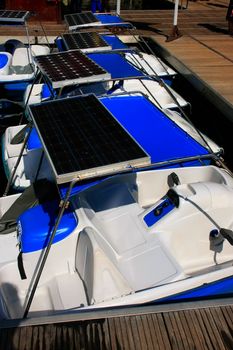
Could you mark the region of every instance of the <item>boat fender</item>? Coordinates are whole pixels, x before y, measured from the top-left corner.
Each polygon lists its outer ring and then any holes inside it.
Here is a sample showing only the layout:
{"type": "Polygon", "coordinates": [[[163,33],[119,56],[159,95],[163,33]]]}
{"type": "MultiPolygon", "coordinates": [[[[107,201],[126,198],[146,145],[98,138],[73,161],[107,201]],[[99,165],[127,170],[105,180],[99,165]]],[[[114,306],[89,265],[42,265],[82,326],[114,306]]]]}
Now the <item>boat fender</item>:
{"type": "Polygon", "coordinates": [[[233,231],[228,229],[221,228],[219,229],[215,229],[210,232],[210,237],[209,235],[210,243],[210,250],[220,253],[222,251],[224,239],[228,240],[228,241],[232,246],[233,244],[233,231]]]}
{"type": "Polygon", "coordinates": [[[218,229],[212,229],[209,235],[210,245],[210,250],[218,253],[222,253],[221,252],[223,248],[223,245],[224,239],[222,235],[221,236],[218,229]]]}
{"type": "Polygon", "coordinates": [[[176,186],[180,184],[180,181],[178,175],[174,172],[172,172],[169,176],[168,174],[167,183],[169,187],[170,188],[175,186],[176,184],[176,186]]]}
{"type": "Polygon", "coordinates": [[[27,279],[27,278],[23,264],[22,253],[22,251],[20,251],[20,252],[17,259],[18,267],[20,275],[20,276],[22,280],[27,279]]]}
{"type": "Polygon", "coordinates": [[[169,189],[166,195],[173,205],[177,208],[179,207],[179,196],[175,190],[173,189],[169,189]]]}

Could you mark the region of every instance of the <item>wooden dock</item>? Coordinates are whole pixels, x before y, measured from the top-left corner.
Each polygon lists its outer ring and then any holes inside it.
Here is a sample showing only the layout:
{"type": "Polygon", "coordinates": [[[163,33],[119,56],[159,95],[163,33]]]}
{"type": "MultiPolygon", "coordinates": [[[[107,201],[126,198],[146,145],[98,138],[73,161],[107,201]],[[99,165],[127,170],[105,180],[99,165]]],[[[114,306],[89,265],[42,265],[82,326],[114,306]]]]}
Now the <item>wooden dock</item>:
{"type": "Polygon", "coordinates": [[[204,1],[200,0],[198,1],[189,1],[188,8],[179,10],[178,21],[178,27],[183,36],[173,41],[167,42],[167,38],[171,37],[173,26],[173,10],[136,11],[134,12],[122,11],[123,19],[133,22],[138,29],[138,33],[146,37],[151,38],[154,42],[153,49],[156,54],[162,57],[181,74],[213,104],[233,123],[233,36],[230,36],[228,30],[228,23],[225,19],[229,1],[225,0],[204,1]]]}
{"type": "MultiPolygon", "coordinates": [[[[156,349],[165,350],[181,349],[186,350],[192,349],[199,350],[228,350],[233,349],[233,306],[232,299],[219,302],[212,302],[211,308],[208,302],[194,302],[190,305],[180,304],[173,306],[152,306],[130,309],[104,312],[98,312],[87,315],[76,315],[77,322],[74,315],[72,323],[67,317],[67,322],[58,322],[59,318],[49,319],[44,319],[44,324],[30,325],[30,319],[23,324],[14,322],[12,327],[0,329],[0,349],[38,350],[72,350],[91,349],[116,350],[123,349],[152,350],[156,349]]],[[[67,316],[63,315],[63,321],[67,316]]]]}

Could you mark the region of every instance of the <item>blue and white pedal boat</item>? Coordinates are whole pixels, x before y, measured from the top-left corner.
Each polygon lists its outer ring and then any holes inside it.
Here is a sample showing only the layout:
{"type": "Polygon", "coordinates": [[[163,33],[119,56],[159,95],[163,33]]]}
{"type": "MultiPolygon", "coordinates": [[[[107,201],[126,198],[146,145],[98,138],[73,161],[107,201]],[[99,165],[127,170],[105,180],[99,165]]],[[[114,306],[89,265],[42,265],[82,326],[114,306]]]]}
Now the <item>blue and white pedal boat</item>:
{"type": "MultiPolygon", "coordinates": [[[[164,112],[159,109],[154,105],[142,94],[136,93],[137,94],[106,96],[98,99],[128,132],[147,152],[150,156],[153,163],[174,161],[181,159],[180,166],[201,165],[202,161],[197,158],[204,156],[208,158],[209,153],[209,160],[203,161],[207,163],[211,162],[211,154],[222,154],[222,149],[208,138],[199,133],[177,113],[168,111],[164,112]],[[194,162],[190,161],[191,157],[197,157],[194,162]]],[[[43,154],[43,148],[37,133],[33,128],[28,140],[22,157],[17,168],[12,184],[14,188],[20,191],[29,186],[35,179],[44,178],[52,179],[51,169],[48,164],[47,158],[43,154]]],[[[13,170],[21,151],[26,130],[22,133],[20,141],[15,141],[17,135],[26,125],[21,126],[7,128],[2,140],[2,154],[4,167],[6,175],[9,178],[13,170]]],[[[43,103],[55,103],[57,100],[43,103]]],[[[82,96],[73,98],[80,99],[82,96]]]]}
{"type": "Polygon", "coordinates": [[[167,84],[171,85],[173,80],[177,75],[177,72],[175,71],[167,65],[154,55],[142,52],[136,52],[138,51],[134,52],[127,52],[125,53],[125,57],[129,62],[133,64],[144,72],[148,75],[154,75],[158,76],[164,80],[167,84]]]}
{"type": "MultiPolygon", "coordinates": [[[[110,55],[119,52],[128,62],[150,76],[157,76],[163,79],[167,84],[171,85],[174,79],[177,75],[177,72],[175,71],[159,58],[153,54],[144,53],[138,49],[129,47],[119,39],[119,37],[115,35],[103,34],[89,32],[80,33],[66,33],[56,39],[56,44],[59,51],[63,51],[75,49],[79,49],[85,53],[100,53],[100,55],[90,57],[95,60],[107,70],[112,69],[116,69],[120,70],[120,66],[124,63],[117,61],[117,55],[110,55]],[[84,42],[90,40],[90,46],[85,46],[84,42]],[[103,55],[104,52],[110,54],[106,56],[103,55]]],[[[121,70],[125,70],[125,68],[121,66],[121,70]]],[[[135,42],[140,46],[140,42],[135,42]]],[[[130,36],[134,39],[136,36],[130,36]]]]}
{"type": "Polygon", "coordinates": [[[112,73],[112,79],[116,79],[123,76],[126,80],[128,73],[128,77],[140,77],[144,75],[148,76],[152,76],[161,78],[171,85],[172,81],[177,74],[174,70],[169,67],[164,63],[164,64],[155,56],[140,52],[136,52],[127,52],[119,53],[115,52],[91,53],[87,54],[87,56],[108,71],[112,73]],[[127,62],[130,63],[130,73],[128,67],[127,62]],[[133,69],[137,69],[137,75],[133,69]]]}
{"type": "Polygon", "coordinates": [[[62,52],[67,50],[78,49],[85,53],[91,52],[106,51],[131,51],[131,49],[116,35],[108,33],[109,34],[105,34],[94,32],[90,32],[86,31],[84,32],[81,31],[73,33],[65,33],[55,39],[55,43],[57,47],[58,51],[62,52]],[[86,44],[89,39],[88,45],[86,44]]]}
{"type": "Polygon", "coordinates": [[[14,101],[22,101],[26,87],[33,79],[35,77],[36,71],[34,60],[34,56],[48,54],[50,50],[47,46],[37,45],[32,45],[27,47],[23,44],[19,44],[13,49],[12,53],[6,52],[4,51],[0,52],[0,85],[3,89],[5,96],[3,97],[10,99],[14,101]]]}
{"type": "Polygon", "coordinates": [[[189,103],[165,83],[161,84],[160,78],[156,78],[159,73],[153,72],[152,77],[150,77],[138,67],[127,61],[122,53],[116,52],[103,52],[101,53],[93,53],[87,54],[88,58],[92,60],[106,71],[110,78],[106,81],[101,81],[93,83],[78,84],[75,86],[68,86],[59,93],[59,89],[54,89],[46,84],[41,84],[29,85],[25,91],[24,102],[26,104],[38,103],[44,100],[51,98],[52,92],[55,96],[62,95],[64,96],[85,94],[90,93],[94,93],[99,96],[106,94],[111,94],[123,92],[129,92],[138,91],[147,94],[154,103],[161,108],[178,109],[177,102],[181,108],[189,108],[189,103]]]}
{"type": "Polygon", "coordinates": [[[83,28],[106,27],[110,27],[114,28],[115,27],[116,29],[129,30],[134,28],[132,24],[128,22],[125,22],[118,14],[110,13],[93,13],[89,11],[85,12],[65,15],[64,18],[69,30],[69,31],[78,30],[82,30],[83,28]]]}
{"type": "MultiPolygon", "coordinates": [[[[112,93],[116,90],[121,91],[140,91],[144,93],[150,94],[155,103],[162,108],[177,108],[177,102],[181,107],[185,107],[189,104],[170,87],[162,81],[159,76],[159,72],[153,71],[149,76],[143,67],[136,66],[125,58],[125,52],[114,52],[110,51],[98,52],[93,52],[85,54],[76,49],[51,55],[46,55],[46,62],[40,65],[39,59],[39,65],[43,77],[47,84],[36,84],[27,88],[24,99],[25,104],[38,103],[43,100],[52,97],[78,95],[88,93],[94,93],[99,96],[112,93]],[[81,79],[83,67],[78,64],[73,67],[70,61],[74,54],[79,63],[81,59],[85,60],[85,65],[96,65],[103,70],[104,75],[99,76],[91,75],[81,79]],[[60,82],[53,82],[49,76],[49,67],[54,71],[54,66],[51,66],[51,60],[53,61],[59,71],[61,71],[61,67],[59,67],[59,62],[66,63],[63,67],[64,71],[69,66],[69,77],[65,78],[60,75],[60,82]],[[50,65],[47,69],[43,69],[47,63],[50,65]],[[76,74],[80,74],[79,79],[76,74]],[[133,79],[132,83],[129,81],[133,79]]],[[[67,47],[88,47],[86,41],[88,41],[89,37],[92,33],[78,33],[81,34],[87,34],[87,37],[70,37],[71,33],[62,36],[66,43],[67,47]],[[81,39],[82,46],[77,40],[81,39]]],[[[98,35],[97,38],[90,36],[93,46],[95,48],[95,40],[104,46],[105,43],[98,35]]],[[[86,67],[88,72],[93,72],[93,66],[91,71],[86,67]]]]}
{"type": "MultiPolygon", "coordinates": [[[[31,303],[28,303],[39,264],[48,243],[49,237],[56,221],[59,201],[48,202],[28,209],[18,217],[15,231],[0,235],[0,314],[2,319],[56,315],[109,307],[129,306],[208,297],[230,295],[233,291],[233,249],[232,244],[233,179],[226,171],[212,166],[202,166],[137,172],[113,176],[89,188],[70,198],[70,207],[64,212],[51,245],[50,250],[31,303]]],[[[1,216],[4,211],[5,201],[10,199],[5,197],[0,200],[1,216]]],[[[14,202],[15,197],[10,200],[14,202]]]]}

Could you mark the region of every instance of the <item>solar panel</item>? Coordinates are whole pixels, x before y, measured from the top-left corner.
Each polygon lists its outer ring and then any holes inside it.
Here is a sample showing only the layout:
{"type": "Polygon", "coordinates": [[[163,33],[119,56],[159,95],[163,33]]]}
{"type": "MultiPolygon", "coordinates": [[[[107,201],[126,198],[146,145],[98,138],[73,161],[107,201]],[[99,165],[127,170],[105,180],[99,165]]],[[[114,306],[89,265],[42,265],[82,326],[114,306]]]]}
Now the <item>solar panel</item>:
{"type": "Polygon", "coordinates": [[[93,94],[89,95],[51,101],[29,106],[29,112],[40,136],[43,145],[56,177],[58,183],[63,183],[68,182],[79,176],[81,179],[92,178],[97,176],[110,174],[125,170],[131,167],[138,167],[150,164],[150,158],[141,147],[135,141],[115,118],[93,94]]]}
{"type": "Polygon", "coordinates": [[[24,11],[6,10],[0,10],[0,22],[24,23],[26,19],[29,15],[30,14],[29,11],[24,11]]]}
{"type": "Polygon", "coordinates": [[[101,23],[91,11],[87,12],[85,12],[74,14],[69,14],[64,16],[64,19],[67,24],[68,25],[70,30],[75,29],[78,27],[85,27],[91,25],[89,24],[94,24],[101,23]]]}
{"type": "Polygon", "coordinates": [[[111,78],[110,74],[96,63],[80,51],[75,49],[74,51],[70,51],[39,56],[35,57],[35,61],[41,71],[50,81],[53,88],[57,88],[65,86],[70,85],[100,81],[107,80],[111,78]]]}
{"type": "Polygon", "coordinates": [[[121,18],[117,15],[110,14],[106,13],[97,13],[93,14],[92,12],[84,12],[80,13],[74,14],[69,14],[64,16],[65,21],[69,28],[69,30],[73,30],[88,27],[96,27],[100,26],[105,27],[111,27],[113,30],[116,26],[118,29],[124,29],[122,28],[129,29],[133,29],[133,25],[130,23],[126,22],[121,18]]]}
{"type": "Polygon", "coordinates": [[[62,39],[67,50],[72,50],[79,49],[83,51],[81,52],[89,52],[104,51],[109,50],[112,48],[111,47],[98,33],[94,32],[80,32],[71,34],[73,33],[64,34],[62,35],[62,39]]]}

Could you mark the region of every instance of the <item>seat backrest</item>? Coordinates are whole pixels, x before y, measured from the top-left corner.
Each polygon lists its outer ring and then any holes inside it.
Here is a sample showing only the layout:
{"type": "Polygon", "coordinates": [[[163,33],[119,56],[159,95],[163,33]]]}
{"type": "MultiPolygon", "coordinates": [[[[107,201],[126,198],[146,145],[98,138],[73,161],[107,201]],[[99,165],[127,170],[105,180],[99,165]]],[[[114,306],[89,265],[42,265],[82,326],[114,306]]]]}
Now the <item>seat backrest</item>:
{"type": "Polygon", "coordinates": [[[76,270],[83,282],[88,302],[90,304],[93,294],[93,273],[94,265],[93,248],[92,243],[86,231],[84,230],[80,232],[76,250],[75,262],[75,266],[76,270]]]}

